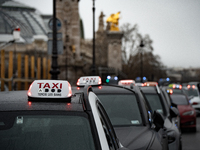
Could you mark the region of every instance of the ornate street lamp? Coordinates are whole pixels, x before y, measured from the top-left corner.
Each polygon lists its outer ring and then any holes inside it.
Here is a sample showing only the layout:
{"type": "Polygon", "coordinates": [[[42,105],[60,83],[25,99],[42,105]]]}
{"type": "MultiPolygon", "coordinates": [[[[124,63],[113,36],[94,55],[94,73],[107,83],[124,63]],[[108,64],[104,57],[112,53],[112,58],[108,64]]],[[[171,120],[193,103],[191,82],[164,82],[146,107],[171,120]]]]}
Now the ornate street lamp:
{"type": "Polygon", "coordinates": [[[140,70],[141,76],[141,83],[143,83],[143,47],[145,46],[142,39],[141,38],[140,47],[141,61],[140,60],[141,64],[140,66],[141,72],[140,70]]]}
{"type": "Polygon", "coordinates": [[[56,20],[56,0],[53,0],[53,44],[52,48],[53,46],[52,55],[52,63],[50,72],[51,76],[51,79],[57,80],[58,79],[58,75],[60,72],[58,68],[57,57],[58,57],[57,48],[57,35],[56,20]]]}
{"type": "Polygon", "coordinates": [[[93,9],[92,7],[93,13],[93,59],[92,72],[93,75],[96,75],[96,71],[95,60],[95,0],[93,0],[93,9]]]}

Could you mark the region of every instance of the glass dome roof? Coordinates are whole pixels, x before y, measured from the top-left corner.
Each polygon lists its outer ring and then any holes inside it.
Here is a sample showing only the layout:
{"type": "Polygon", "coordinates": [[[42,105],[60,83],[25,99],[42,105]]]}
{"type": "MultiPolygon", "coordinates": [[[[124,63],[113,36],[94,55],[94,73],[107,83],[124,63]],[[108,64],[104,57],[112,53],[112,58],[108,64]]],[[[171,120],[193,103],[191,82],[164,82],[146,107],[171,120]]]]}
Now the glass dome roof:
{"type": "Polygon", "coordinates": [[[25,5],[15,1],[6,1],[0,5],[0,25],[1,23],[0,30],[0,34],[12,34],[13,29],[18,26],[20,27],[21,33],[21,37],[24,38],[25,41],[29,43],[32,42],[33,38],[38,36],[39,35],[43,35],[43,37],[47,37],[47,30],[45,26],[44,22],[40,14],[39,15],[36,9],[25,5]]]}

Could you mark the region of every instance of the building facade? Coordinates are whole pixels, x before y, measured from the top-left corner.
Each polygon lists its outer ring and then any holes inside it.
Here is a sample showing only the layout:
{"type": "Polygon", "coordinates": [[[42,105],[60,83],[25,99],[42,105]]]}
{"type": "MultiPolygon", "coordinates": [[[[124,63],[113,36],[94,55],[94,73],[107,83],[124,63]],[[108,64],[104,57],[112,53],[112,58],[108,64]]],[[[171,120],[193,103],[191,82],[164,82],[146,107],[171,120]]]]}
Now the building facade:
{"type": "MultiPolygon", "coordinates": [[[[90,75],[92,74],[91,65],[92,67],[93,51],[93,40],[84,40],[84,30],[83,23],[79,15],[79,0],[56,0],[56,17],[60,20],[61,24],[61,28],[56,32],[61,33],[62,37],[63,50],[61,54],[58,55],[58,64],[60,72],[58,76],[59,79],[68,80],[72,85],[76,84],[77,79],[81,76],[90,75]]],[[[7,30],[6,25],[4,27],[5,33],[2,32],[0,34],[2,35],[6,33],[9,35],[13,28],[18,25],[21,29],[21,37],[22,43],[19,42],[14,45],[11,45],[5,48],[7,50],[13,50],[20,51],[22,50],[27,53],[27,51],[33,51],[33,53],[43,52],[48,57],[52,56],[47,54],[48,46],[48,33],[52,32],[48,26],[49,19],[53,17],[50,15],[38,14],[36,9],[11,0],[7,0],[1,4],[0,13],[1,13],[0,17],[5,16],[2,20],[3,24],[8,23],[8,17],[13,19],[15,23],[10,25],[10,31],[7,30]]],[[[96,31],[95,46],[95,57],[96,75],[100,75],[104,80],[107,75],[114,75],[119,77],[123,77],[122,68],[121,45],[121,40],[123,33],[119,31],[110,31],[108,27],[105,27],[104,20],[104,16],[103,11],[99,17],[99,24],[98,31],[96,31]]],[[[0,42],[5,42],[7,41],[1,41],[0,38],[0,42]]]]}

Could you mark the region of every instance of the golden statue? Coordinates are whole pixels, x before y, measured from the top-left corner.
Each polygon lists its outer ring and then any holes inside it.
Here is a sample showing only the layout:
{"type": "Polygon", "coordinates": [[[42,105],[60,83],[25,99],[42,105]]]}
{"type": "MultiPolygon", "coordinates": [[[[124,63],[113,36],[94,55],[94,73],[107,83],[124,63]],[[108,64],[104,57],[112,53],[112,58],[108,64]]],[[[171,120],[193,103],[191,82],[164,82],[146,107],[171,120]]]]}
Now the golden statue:
{"type": "Polygon", "coordinates": [[[120,12],[119,12],[115,14],[111,14],[111,16],[107,18],[106,22],[108,23],[109,29],[111,31],[119,31],[118,23],[119,17],[120,12]]]}

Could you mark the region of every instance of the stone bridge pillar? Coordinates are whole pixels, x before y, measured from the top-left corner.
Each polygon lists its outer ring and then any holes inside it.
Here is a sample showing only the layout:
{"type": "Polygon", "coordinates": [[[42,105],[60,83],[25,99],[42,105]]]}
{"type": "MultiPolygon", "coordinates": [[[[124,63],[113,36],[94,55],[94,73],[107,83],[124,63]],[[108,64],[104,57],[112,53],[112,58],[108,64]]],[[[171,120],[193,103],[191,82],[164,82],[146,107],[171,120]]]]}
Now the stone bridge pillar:
{"type": "Polygon", "coordinates": [[[117,31],[108,31],[107,33],[108,51],[108,67],[115,68],[117,72],[118,71],[122,71],[122,52],[121,48],[123,32],[117,31]]]}

